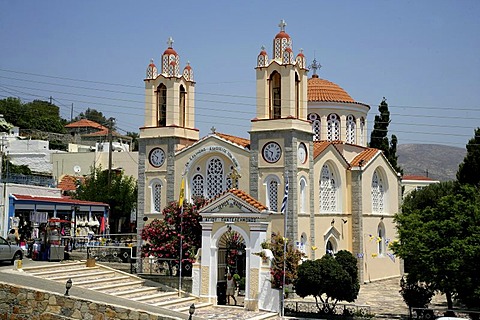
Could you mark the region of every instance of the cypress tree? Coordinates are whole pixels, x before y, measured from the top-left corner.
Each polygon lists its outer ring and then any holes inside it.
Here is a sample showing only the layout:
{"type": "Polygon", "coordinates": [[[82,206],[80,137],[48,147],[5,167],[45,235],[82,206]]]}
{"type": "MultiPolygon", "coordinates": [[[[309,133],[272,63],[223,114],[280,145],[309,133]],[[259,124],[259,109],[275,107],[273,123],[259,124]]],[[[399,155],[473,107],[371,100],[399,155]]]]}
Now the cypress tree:
{"type": "Polygon", "coordinates": [[[388,127],[391,121],[387,102],[384,96],[378,108],[379,114],[375,116],[374,124],[374,128],[371,133],[371,136],[369,146],[375,148],[382,150],[389,162],[396,171],[403,174],[403,170],[398,166],[397,159],[398,159],[397,152],[397,146],[398,140],[396,135],[392,135],[391,140],[389,142],[388,133],[388,127]]]}

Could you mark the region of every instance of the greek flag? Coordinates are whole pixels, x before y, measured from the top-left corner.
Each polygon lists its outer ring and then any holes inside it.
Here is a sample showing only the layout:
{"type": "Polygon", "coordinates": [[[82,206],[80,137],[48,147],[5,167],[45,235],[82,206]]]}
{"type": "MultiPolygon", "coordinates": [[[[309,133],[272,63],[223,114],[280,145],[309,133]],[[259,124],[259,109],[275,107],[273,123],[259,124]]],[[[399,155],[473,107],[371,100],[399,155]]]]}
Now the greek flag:
{"type": "Polygon", "coordinates": [[[288,196],[288,190],[289,184],[288,175],[286,175],[285,186],[284,196],[282,202],[281,211],[284,215],[285,213],[287,208],[288,196]]]}

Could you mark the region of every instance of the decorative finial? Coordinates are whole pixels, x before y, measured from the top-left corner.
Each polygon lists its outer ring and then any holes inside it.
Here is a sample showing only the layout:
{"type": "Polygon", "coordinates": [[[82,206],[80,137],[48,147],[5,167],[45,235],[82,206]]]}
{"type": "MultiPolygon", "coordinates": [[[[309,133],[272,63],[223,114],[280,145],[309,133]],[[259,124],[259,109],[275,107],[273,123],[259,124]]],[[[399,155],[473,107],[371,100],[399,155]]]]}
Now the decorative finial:
{"type": "Polygon", "coordinates": [[[261,47],[261,51],[265,51],[266,48],[263,44],[261,47]]]}
{"type": "Polygon", "coordinates": [[[299,52],[300,50],[300,53],[304,54],[303,53],[303,48],[300,48],[299,52]]]}
{"type": "Polygon", "coordinates": [[[285,20],[282,19],[279,24],[278,26],[280,27],[280,31],[285,31],[285,28],[287,25],[285,21],[285,20]]]}
{"type": "Polygon", "coordinates": [[[190,64],[190,62],[188,60],[187,63],[188,67],[190,64]]]}
{"type": "Polygon", "coordinates": [[[174,41],[172,37],[169,37],[167,41],[168,48],[173,48],[173,45],[174,41]]]}
{"type": "Polygon", "coordinates": [[[309,68],[313,70],[313,75],[317,75],[317,69],[320,69],[322,66],[318,63],[316,59],[314,58],[312,62],[313,63],[309,65],[309,68]]]}
{"type": "Polygon", "coordinates": [[[216,133],[216,129],[213,125],[210,130],[211,130],[212,134],[215,134],[216,133]]]}
{"type": "Polygon", "coordinates": [[[152,57],[150,60],[150,64],[154,64],[154,59],[152,57]]]}

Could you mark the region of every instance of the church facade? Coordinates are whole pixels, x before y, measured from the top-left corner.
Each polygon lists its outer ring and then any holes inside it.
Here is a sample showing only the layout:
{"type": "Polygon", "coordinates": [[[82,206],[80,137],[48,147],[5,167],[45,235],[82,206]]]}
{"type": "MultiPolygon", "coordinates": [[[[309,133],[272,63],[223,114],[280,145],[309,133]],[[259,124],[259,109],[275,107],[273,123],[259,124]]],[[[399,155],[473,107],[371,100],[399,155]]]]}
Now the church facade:
{"type": "Polygon", "coordinates": [[[217,298],[216,285],[226,271],[222,266],[221,249],[225,234],[233,230],[240,235],[244,244],[247,284],[245,302],[249,309],[270,309],[261,300],[265,279],[270,276],[263,260],[253,253],[261,252],[261,242],[269,239],[272,232],[283,234],[310,259],[318,259],[327,253],[348,250],[357,256],[361,282],[366,282],[400,276],[402,263],[389,250],[389,243],[395,240],[396,232],[393,217],[399,210],[401,193],[400,178],[380,150],[367,147],[367,113],[371,107],[355,100],[339,86],[318,76],[316,61],[310,66],[314,73],[309,79],[306,59],[302,51],[295,55],[292,49],[292,39],[285,31],[286,24],[282,22],[278,33],[274,36],[271,55],[263,48],[257,57],[256,74],[256,115],[252,120],[248,139],[214,131],[201,139],[195,125],[195,86],[193,70],[190,65],[180,68],[179,56],[170,39],[158,68],[152,61],[147,69],[145,83],[145,124],[140,128],[138,190],[138,233],[149,220],[162,217],[161,212],[168,203],[179,199],[182,178],[185,182],[185,202],[195,196],[202,196],[210,200],[202,210],[202,250],[194,275],[194,293],[209,302],[217,298]],[[283,214],[281,205],[288,182],[288,200],[283,214]]]}

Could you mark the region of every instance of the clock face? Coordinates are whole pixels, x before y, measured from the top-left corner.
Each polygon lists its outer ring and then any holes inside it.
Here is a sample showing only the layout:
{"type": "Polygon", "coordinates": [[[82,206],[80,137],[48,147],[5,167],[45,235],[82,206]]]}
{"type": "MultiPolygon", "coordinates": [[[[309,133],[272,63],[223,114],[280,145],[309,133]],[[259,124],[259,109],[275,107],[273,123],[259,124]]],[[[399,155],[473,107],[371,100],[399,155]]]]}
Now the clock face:
{"type": "Polygon", "coordinates": [[[160,148],[153,148],[150,152],[149,156],[149,160],[150,164],[154,167],[158,167],[162,166],[165,160],[165,152],[160,148]]]}
{"type": "Polygon", "coordinates": [[[278,143],[274,142],[268,142],[263,148],[262,154],[265,161],[266,161],[270,163],[274,163],[278,161],[280,158],[282,153],[281,148],[278,143]]]}
{"type": "Polygon", "coordinates": [[[306,162],[307,158],[307,149],[305,144],[304,143],[300,143],[298,147],[297,153],[299,162],[302,164],[303,164],[306,162]]]}

